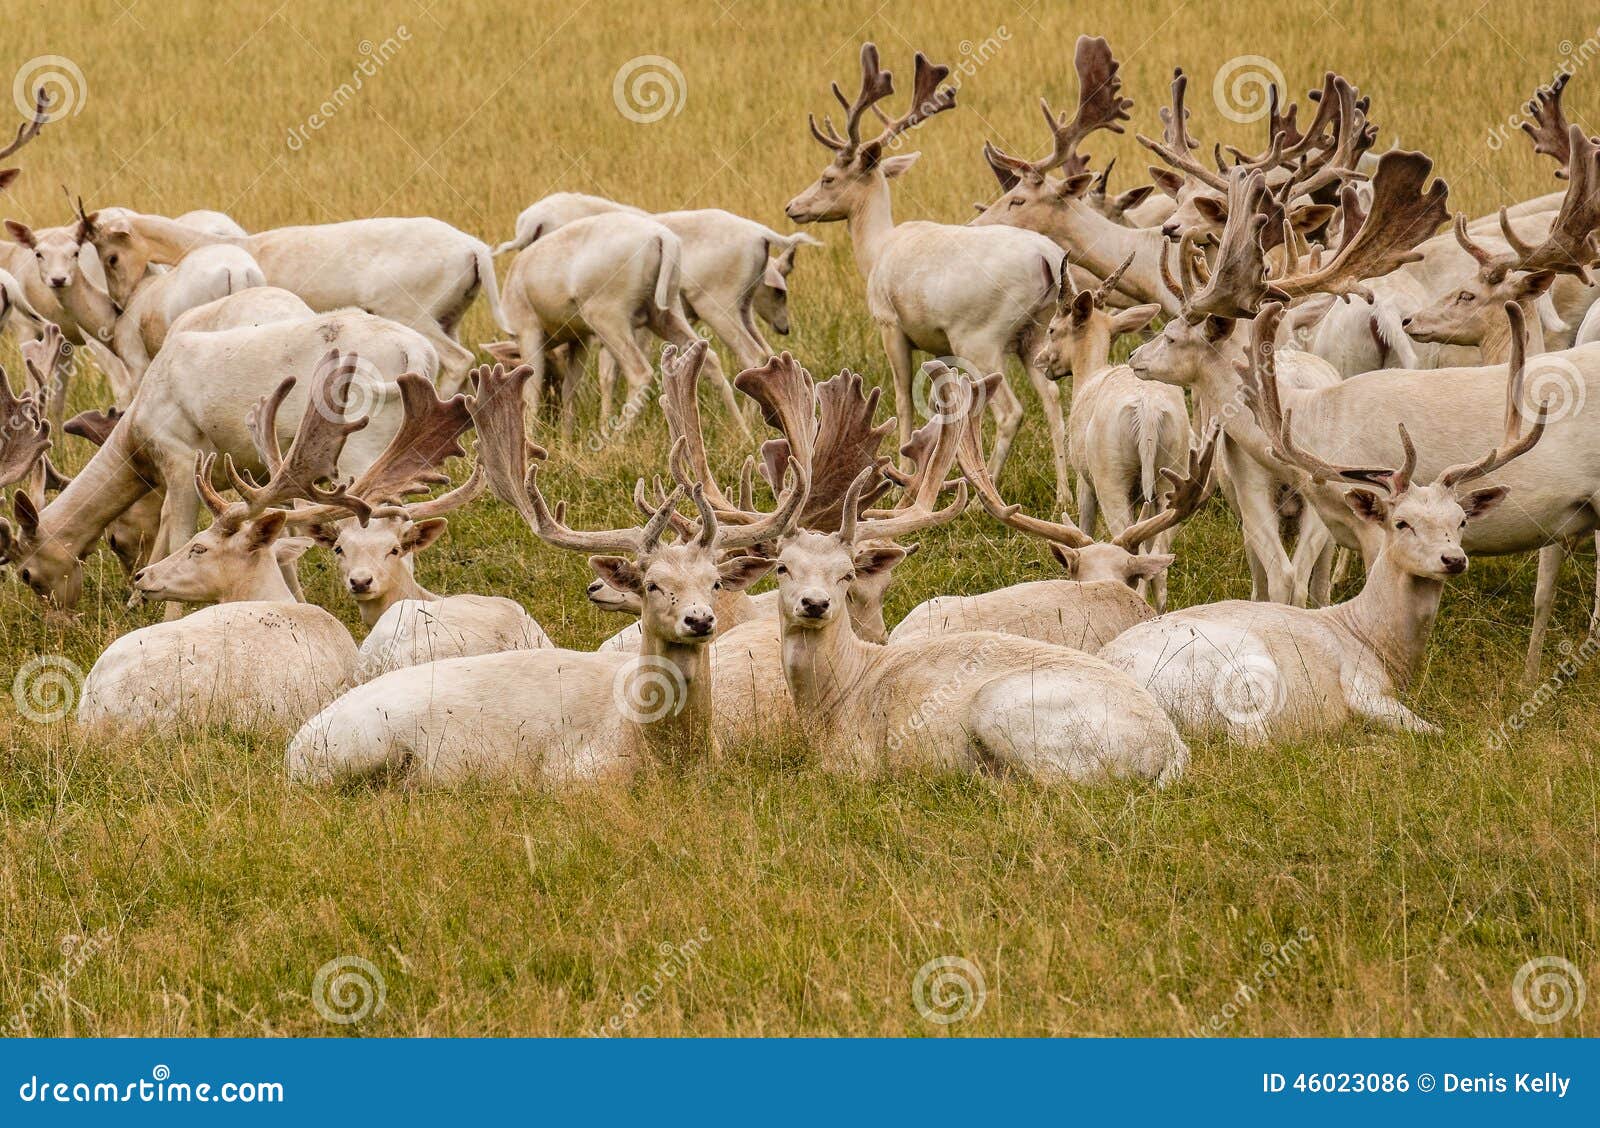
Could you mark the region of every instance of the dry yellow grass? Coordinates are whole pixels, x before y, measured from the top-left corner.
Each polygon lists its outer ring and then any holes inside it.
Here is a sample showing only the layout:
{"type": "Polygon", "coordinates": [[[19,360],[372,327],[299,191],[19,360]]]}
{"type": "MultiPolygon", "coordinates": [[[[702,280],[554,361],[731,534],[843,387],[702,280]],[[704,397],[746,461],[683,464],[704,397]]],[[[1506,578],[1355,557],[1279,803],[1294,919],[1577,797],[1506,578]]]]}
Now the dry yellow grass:
{"type": "MultiPolygon", "coordinates": [[[[87,744],[70,730],[0,711],[0,1024],[26,1033],[581,1033],[622,1015],[668,960],[683,964],[623,1027],[630,1033],[1180,1033],[1199,1029],[1274,963],[1265,986],[1221,1027],[1228,1034],[1595,1033],[1595,1005],[1547,1028],[1523,1022],[1509,995],[1515,970],[1532,956],[1564,955],[1595,980],[1600,835],[1594,671],[1579,671],[1507,748],[1489,738],[1511,709],[1533,578],[1530,560],[1479,561],[1449,592],[1415,704],[1446,731],[1426,740],[1361,730],[1262,753],[1203,743],[1182,787],[1050,793],[1015,781],[912,779],[859,783],[823,777],[785,740],[730,751],[727,763],[649,777],[628,790],[562,796],[521,789],[320,795],[283,783],[280,738],[247,735],[87,744]],[[989,987],[982,1011],[952,1028],[924,1022],[910,1000],[915,970],[944,954],[971,959],[989,987]],[[328,1025],[309,1001],[317,968],[343,954],[371,960],[388,986],[384,1009],[351,1028],[328,1025]],[[64,960],[63,937],[106,936],[64,960]]],[[[803,114],[829,107],[828,79],[850,80],[858,42],[872,36],[903,75],[917,46],[946,61],[993,55],[961,80],[960,108],[919,132],[924,161],[897,188],[898,215],[960,220],[993,189],[979,143],[1038,149],[1037,94],[1071,99],[1071,43],[1080,31],[1110,36],[1146,132],[1176,63],[1193,73],[1198,132],[1250,144],[1261,129],[1222,120],[1209,94],[1213,74],[1240,54],[1270,58],[1298,92],[1331,66],[1358,80],[1387,136],[1433,153],[1457,203],[1474,212],[1551,187],[1519,137],[1495,148],[1487,138],[1563,60],[1593,55],[1594,13],[1577,4],[1195,4],[777,3],[399,6],[98,0],[76,6],[10,4],[8,64],[59,53],[82,68],[87,100],[25,152],[26,175],[4,207],[35,225],[65,221],[61,184],[90,203],[166,212],[218,207],[252,228],[380,214],[433,214],[491,241],[507,237],[518,209],[551,190],[591,191],[651,207],[722,206],[783,227],[781,207],[821,166],[803,114]],[[669,57],[684,75],[682,111],[650,125],[626,120],[612,99],[617,69],[641,54],[669,57]],[[360,65],[363,40],[393,57],[295,150],[288,138],[360,65]]],[[[480,504],[421,565],[436,591],[497,591],[522,599],[559,641],[589,647],[619,624],[586,607],[582,561],[535,545],[502,505],[480,504]]],[[[795,276],[793,348],[815,371],[884,369],[842,228],[795,276]]],[[[891,619],[935,591],[975,591],[1050,573],[1043,551],[973,516],[925,540],[893,594],[891,619]]],[[[100,555],[77,621],[48,619],[13,582],[0,593],[0,652],[10,670],[41,653],[87,666],[110,639],[150,618],[124,610],[122,576],[100,555]]],[[[660,463],[662,427],[651,420],[626,447],[555,459],[549,481],[588,520],[625,515],[624,486],[660,463]]],[[[1182,536],[1173,589],[1178,605],[1246,592],[1236,526],[1215,507],[1182,536]]],[[[1042,427],[1031,421],[1018,447],[1012,493],[1034,509],[1049,501],[1042,427]]],[[[1575,570],[1564,583],[1557,639],[1580,638],[1588,585],[1575,570]]],[[[1089,146],[1130,187],[1145,164],[1129,135],[1089,146]]],[[[310,561],[308,592],[356,625],[323,560],[310,561]]],[[[1581,70],[1568,99],[1579,122],[1600,105],[1600,77],[1581,70]]],[[[104,391],[90,381],[75,388],[74,407],[96,406],[104,391]]],[[[466,340],[486,339],[481,305],[466,340]]]]}

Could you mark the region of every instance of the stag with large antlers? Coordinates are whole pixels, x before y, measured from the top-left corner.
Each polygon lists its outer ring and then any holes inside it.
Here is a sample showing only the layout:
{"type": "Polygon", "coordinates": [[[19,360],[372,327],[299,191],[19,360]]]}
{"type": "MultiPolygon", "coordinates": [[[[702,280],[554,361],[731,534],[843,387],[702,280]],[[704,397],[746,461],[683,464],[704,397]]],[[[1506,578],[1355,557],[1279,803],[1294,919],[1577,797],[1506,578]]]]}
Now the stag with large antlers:
{"type": "MultiPolygon", "coordinates": [[[[532,775],[558,782],[629,774],[646,761],[704,756],[716,750],[707,646],[716,631],[714,600],[719,587],[746,587],[773,566],[768,558],[729,554],[777,540],[793,527],[809,488],[804,466],[790,462],[791,483],[773,511],[734,525],[721,522],[701,486],[682,475],[682,440],[673,451],[678,485],[644,526],[595,531],[574,529],[541,493],[537,460],[530,468],[519,390],[527,373],[504,378],[510,394],[484,394],[475,414],[482,462],[491,490],[512,505],[541,539],[556,547],[587,553],[597,574],[641,599],[643,639],[639,654],[544,649],[451,659],[391,672],[352,691],[306,724],[287,750],[290,778],[315,782],[403,771],[420,780],[447,780],[478,776],[532,775]],[[693,500],[700,520],[685,527],[672,519],[685,493],[693,500]]],[[[681,356],[664,357],[663,366],[703,363],[703,341],[681,356]]]]}
{"type": "MultiPolygon", "coordinates": [[[[1307,491],[1348,513],[1370,564],[1361,592],[1346,602],[1315,610],[1233,601],[1186,608],[1130,629],[1101,650],[1099,655],[1150,688],[1188,734],[1219,732],[1252,745],[1332,728],[1358,717],[1404,731],[1435,731],[1399,700],[1422,664],[1446,578],[1467,570],[1466,530],[1496,510],[1511,489],[1506,484],[1474,486],[1529,453],[1545,433],[1545,423],[1523,419],[1523,357],[1518,350],[1503,388],[1502,440],[1486,454],[1480,454],[1488,427],[1476,433],[1476,451],[1458,464],[1441,467],[1430,481],[1418,473],[1418,453],[1405,422],[1397,422],[1389,458],[1334,463],[1349,454],[1325,452],[1309,427],[1296,437],[1300,401],[1283,402],[1276,385],[1272,343],[1281,307],[1270,305],[1258,321],[1248,364],[1242,366],[1249,400],[1275,456],[1304,480],[1307,491]],[[1404,452],[1398,467],[1392,459],[1394,444],[1404,452]]],[[[1373,449],[1385,421],[1366,420],[1366,449],[1373,449]]],[[[1419,403],[1400,401],[1399,411],[1417,411],[1419,403]]]]}
{"type": "MultiPolygon", "coordinates": [[[[811,120],[812,136],[835,155],[818,179],[786,205],[786,214],[797,223],[848,221],[857,265],[866,282],[868,308],[878,327],[893,372],[900,445],[908,445],[915,422],[913,351],[946,357],[959,356],[981,372],[1004,372],[1008,355],[1017,355],[1042,402],[1051,436],[1058,495],[1064,500],[1068,487],[1065,429],[1058,390],[1044,373],[1037,356],[1060,287],[1064,261],[1062,249],[1034,233],[1007,229],[986,230],[920,221],[894,223],[889,182],[913,166],[919,153],[895,153],[890,146],[925,119],[955,106],[955,91],[943,85],[948,69],[916,56],[911,109],[891,120],[877,106],[894,92],[891,74],[880,69],[877,48],[869,42],[861,50],[861,90],[852,102],[835,83],[834,94],[846,111],[843,136],[825,118],[822,126],[811,120]],[[864,141],[860,126],[871,109],[885,125],[876,137],[864,141]]],[[[999,477],[1024,414],[1020,401],[1007,382],[1001,381],[991,402],[998,426],[991,471],[999,477]]]]}
{"type": "MultiPolygon", "coordinates": [[[[400,325],[357,310],[210,330],[190,329],[171,333],[125,413],[98,452],[65,489],[46,506],[22,495],[13,500],[17,526],[0,519],[0,555],[15,564],[25,584],[63,609],[72,609],[81,594],[82,558],[111,522],[153,489],[165,490],[160,528],[148,555],[161,560],[196,532],[200,500],[190,485],[197,454],[229,454],[239,468],[258,473],[264,468],[245,422],[252,406],[279,385],[284,369],[312,371],[334,341],[363,360],[357,383],[373,423],[352,437],[342,456],[341,472],[352,475],[371,464],[399,426],[403,410],[395,379],[411,370],[432,381],[438,370],[438,358],[425,338],[400,325]]],[[[221,300],[249,312],[273,296],[295,300],[274,288],[255,288],[221,300]]],[[[305,409],[306,393],[297,385],[283,405],[290,421],[305,409]]],[[[219,303],[211,303],[183,316],[189,319],[219,303]]]]}
{"type": "MultiPolygon", "coordinates": [[[[222,725],[296,727],[350,685],[357,660],[356,647],[345,628],[324,609],[299,601],[298,586],[290,583],[294,561],[313,542],[302,534],[316,523],[347,512],[366,520],[371,509],[337,482],[339,460],[349,436],[367,426],[367,417],[348,419],[357,358],[334,351],[318,366],[292,444],[280,457],[274,436],[267,479],[259,484],[224,454],[220,470],[241,498],[231,502],[215,488],[216,455],[197,455],[193,472],[194,488],[213,516],[212,524],[168,556],[139,570],[134,577],[135,599],[213,604],[185,618],[141,628],[115,641],[98,659],[85,680],[77,718],[86,725],[149,728],[222,725]]],[[[267,402],[264,413],[268,427],[296,377],[288,377],[267,402]]]]}
{"type": "Polygon", "coordinates": [[[850,587],[860,567],[859,539],[875,531],[855,517],[856,495],[871,488],[880,471],[870,467],[857,478],[843,508],[844,520],[836,533],[797,532],[781,544],[777,563],[783,666],[800,724],[827,769],[858,773],[920,765],[959,771],[1017,771],[1046,782],[1092,783],[1119,776],[1171,781],[1184,771],[1189,752],[1159,705],[1132,681],[1083,652],[994,631],[970,631],[879,646],[857,637],[846,610],[850,587]]]}

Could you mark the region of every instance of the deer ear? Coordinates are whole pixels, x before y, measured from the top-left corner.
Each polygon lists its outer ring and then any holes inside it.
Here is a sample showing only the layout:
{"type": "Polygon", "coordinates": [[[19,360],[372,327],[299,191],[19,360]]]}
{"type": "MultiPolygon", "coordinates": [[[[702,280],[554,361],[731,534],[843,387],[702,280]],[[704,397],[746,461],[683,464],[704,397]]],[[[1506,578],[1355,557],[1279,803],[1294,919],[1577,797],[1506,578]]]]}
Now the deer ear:
{"type": "Polygon", "coordinates": [[[339,531],[336,524],[329,522],[322,522],[310,527],[307,531],[307,535],[319,546],[331,549],[337,541],[339,531]]]}
{"type": "Polygon", "coordinates": [[[39,520],[38,510],[30,494],[23,490],[18,490],[13,499],[13,509],[23,532],[27,535],[31,536],[37,531],[39,520]]]}
{"type": "Polygon", "coordinates": [[[1112,316],[1112,330],[1114,334],[1125,333],[1135,333],[1145,328],[1162,309],[1159,305],[1152,303],[1133,307],[1118,312],[1112,316]]]}
{"type": "Polygon", "coordinates": [[[29,247],[36,247],[36,242],[33,231],[26,224],[10,219],[5,219],[5,227],[13,242],[29,247]]]}
{"type": "Polygon", "coordinates": [[[1195,209],[1204,220],[1217,225],[1225,225],[1228,217],[1226,202],[1210,196],[1196,196],[1192,202],[1195,209]]]}
{"type": "Polygon", "coordinates": [[[1470,520],[1479,517],[1497,506],[1509,494],[1509,487],[1503,485],[1476,490],[1464,498],[1458,499],[1465,515],[1470,520]]]}
{"type": "Polygon", "coordinates": [[[318,542],[311,536],[282,537],[273,544],[274,559],[280,566],[293,564],[307,551],[318,542]]]}
{"type": "Polygon", "coordinates": [[[1518,286],[1520,296],[1525,298],[1541,295],[1549,289],[1556,277],[1555,272],[1550,270],[1540,270],[1531,272],[1522,276],[1519,281],[1518,286]]]}
{"type": "Polygon", "coordinates": [[[278,539],[287,519],[288,513],[282,510],[269,510],[261,516],[250,523],[246,531],[245,545],[248,550],[253,551],[264,549],[278,539]]]}
{"type": "Polygon", "coordinates": [[[1344,495],[1345,502],[1357,516],[1370,523],[1381,524],[1387,519],[1388,507],[1382,496],[1372,491],[1358,488],[1347,491],[1344,495]]]}
{"type": "Polygon", "coordinates": [[[588,562],[595,573],[608,584],[617,590],[642,596],[644,590],[642,573],[634,562],[625,558],[616,556],[592,556],[588,562]]]}
{"type": "Polygon", "coordinates": [[[1065,569],[1069,577],[1076,574],[1079,560],[1079,551],[1060,544],[1052,542],[1049,546],[1051,553],[1065,569]]]}
{"type": "Polygon", "coordinates": [[[1077,324],[1081,325],[1089,319],[1094,309],[1094,296],[1091,291],[1085,290],[1077,293],[1071,301],[1069,309],[1072,320],[1077,324]]]}
{"type": "Polygon", "coordinates": [[[907,557],[908,552],[898,546],[887,545],[864,548],[855,554],[854,563],[858,577],[871,577],[889,572],[907,557]]]}
{"type": "Polygon", "coordinates": [[[1208,316],[1203,325],[1203,330],[1207,341],[1217,342],[1226,338],[1232,331],[1234,327],[1234,319],[1218,316],[1208,316]]]}
{"type": "Polygon", "coordinates": [[[448,522],[443,518],[434,518],[408,525],[401,539],[401,547],[407,552],[418,552],[427,548],[437,541],[446,530],[448,522]]]}
{"type": "Polygon", "coordinates": [[[1333,215],[1335,210],[1334,206],[1322,204],[1309,204],[1295,209],[1290,218],[1294,230],[1301,235],[1313,232],[1326,225],[1333,215]]]}
{"type": "Polygon", "coordinates": [[[1176,199],[1184,184],[1184,178],[1172,170],[1157,166],[1147,166],[1147,170],[1154,181],[1156,187],[1169,197],[1176,199]]]}
{"type": "Polygon", "coordinates": [[[1057,193],[1063,199],[1077,198],[1085,193],[1096,178],[1096,174],[1092,172],[1085,172],[1066,177],[1060,181],[1057,187],[1057,193]]]}
{"type": "Polygon", "coordinates": [[[909,170],[917,161],[920,157],[920,151],[915,151],[910,153],[881,158],[877,161],[877,165],[886,179],[894,179],[909,170]]]}
{"type": "Polygon", "coordinates": [[[741,591],[758,581],[769,572],[777,561],[769,558],[756,556],[740,556],[723,562],[718,565],[719,576],[725,589],[741,591]]]}
{"type": "Polygon", "coordinates": [[[1175,560],[1175,554],[1135,554],[1129,560],[1127,570],[1128,578],[1154,578],[1168,569],[1175,560]]]}
{"type": "Polygon", "coordinates": [[[1115,200],[1116,205],[1120,211],[1125,211],[1136,206],[1144,201],[1155,189],[1155,185],[1144,185],[1121,193],[1115,200]]]}

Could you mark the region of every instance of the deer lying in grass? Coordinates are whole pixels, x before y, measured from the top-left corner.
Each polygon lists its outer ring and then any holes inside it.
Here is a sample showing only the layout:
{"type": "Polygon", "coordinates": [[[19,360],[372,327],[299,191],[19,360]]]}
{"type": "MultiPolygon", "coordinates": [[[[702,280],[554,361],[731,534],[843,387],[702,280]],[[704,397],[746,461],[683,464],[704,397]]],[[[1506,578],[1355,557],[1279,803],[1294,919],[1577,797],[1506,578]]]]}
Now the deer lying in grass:
{"type": "MultiPolygon", "coordinates": [[[[912,764],[960,770],[1019,771],[1046,782],[1096,782],[1109,777],[1135,776],[1169,782],[1183,773],[1189,750],[1155,700],[1124,675],[1085,653],[991,631],[963,632],[880,647],[856,637],[844,612],[850,586],[863,565],[857,545],[877,533],[869,519],[857,519],[855,497],[846,497],[842,527],[835,533],[797,532],[781,542],[777,566],[784,671],[801,725],[827,769],[860,772],[912,764]]],[[[869,468],[852,484],[852,494],[870,488],[879,471],[869,468]]]]}
{"type": "MultiPolygon", "coordinates": [[[[430,468],[462,452],[455,439],[468,424],[469,413],[499,395],[518,394],[531,369],[521,368],[507,374],[502,366],[483,366],[472,374],[477,396],[473,401],[440,403],[422,379],[402,376],[401,391],[408,403],[405,418],[388,451],[345,490],[372,506],[367,521],[347,517],[334,525],[317,525],[312,534],[333,551],[342,583],[355,601],[369,633],[360,648],[357,678],[364,681],[396,669],[448,658],[551,646],[545,631],[517,602],[503,597],[466,594],[440,596],[421,586],[414,576],[414,555],[433,544],[446,529],[445,515],[478,497],[485,482],[479,466],[463,485],[431,500],[406,503],[396,494],[398,488],[424,486],[445,480],[430,468]],[[395,472],[391,465],[409,450],[416,476],[395,472]],[[517,393],[505,390],[508,382],[517,383],[517,393]]],[[[272,435],[271,402],[261,434],[272,435]]],[[[265,451],[269,468],[275,459],[265,451]]]]}
{"type": "MultiPolygon", "coordinates": [[[[135,598],[212,604],[182,619],[140,628],[116,640],[102,653],[85,679],[77,717],[81,724],[104,729],[236,726],[297,727],[350,685],[358,654],[347,630],[324,609],[298,601],[283,572],[312,543],[307,537],[283,535],[345,510],[365,517],[366,504],[341,490],[317,485],[335,479],[346,438],[367,424],[365,419],[345,422],[357,359],[334,351],[319,366],[292,444],[262,486],[237,472],[227,456],[222,466],[243,500],[230,503],[212,487],[215,455],[197,456],[193,486],[215,519],[174,553],[134,574],[135,598]],[[310,508],[289,508],[300,498],[314,502],[310,508]]],[[[289,377],[273,398],[280,403],[296,378],[289,377]]]]}
{"type": "MultiPolygon", "coordinates": [[[[1073,291],[1066,281],[1060,307],[1051,322],[1045,356],[1053,379],[1073,378],[1069,420],[1069,449],[1077,480],[1077,510],[1084,527],[1091,533],[1100,514],[1114,538],[1134,524],[1140,507],[1155,504],[1163,469],[1182,467],[1189,452],[1191,429],[1182,389],[1140,381],[1126,365],[1110,365],[1109,352],[1115,335],[1141,331],[1161,310],[1153,303],[1114,313],[1106,310],[1107,297],[1116,287],[1119,270],[1094,290],[1073,291]]],[[[1156,609],[1165,610],[1166,589],[1164,571],[1153,578],[1156,609]]],[[[1171,536],[1163,534],[1153,549],[1164,554],[1171,536]]]]}
{"type": "Polygon", "coordinates": [[[1164,574],[1175,558],[1170,553],[1145,551],[1148,544],[1167,541],[1166,533],[1187,518],[1211,493],[1209,478],[1216,447],[1214,434],[1203,449],[1186,457],[1186,477],[1169,467],[1160,472],[1176,486],[1163,509],[1130,525],[1110,542],[1097,543],[1064,513],[1059,524],[1022,514],[1019,506],[1006,504],[984,468],[978,422],[969,418],[962,426],[957,453],[959,464],[986,511],[1003,525],[1045,540],[1068,578],[1023,583],[972,596],[936,596],[913,608],[888,637],[891,643],[934,638],[961,631],[991,630],[1092,653],[1127,628],[1152,617],[1153,612],[1135,588],[1164,574]]]}
{"type": "MultiPolygon", "coordinates": [[[[1523,354],[1517,349],[1506,386],[1503,439],[1487,455],[1442,469],[1427,485],[1416,479],[1417,453],[1404,422],[1397,427],[1404,458],[1398,470],[1336,465],[1298,445],[1294,435],[1295,409],[1279,405],[1271,341],[1282,308],[1273,304],[1262,313],[1246,373],[1253,409],[1270,438],[1273,454],[1325,494],[1336,494],[1359,526],[1370,560],[1365,586],[1351,601],[1315,610],[1232,601],[1187,608],[1132,628],[1099,651],[1102,658],[1130,674],[1159,698],[1187,734],[1221,732],[1238,741],[1255,744],[1326,730],[1359,716],[1401,731],[1437,731],[1398,700],[1422,664],[1446,578],[1466,571],[1465,532],[1470,522],[1493,512],[1510,490],[1504,485],[1465,489],[1533,449],[1545,431],[1542,419],[1523,430],[1523,354]]],[[[1423,403],[1401,404],[1420,416],[1423,403]]]]}
{"type": "MultiPolygon", "coordinates": [[[[560,416],[563,438],[571,439],[575,421],[576,391],[583,374],[589,341],[596,338],[620,365],[627,383],[629,408],[622,413],[624,431],[652,382],[653,370],[634,333],[641,326],[675,347],[688,348],[697,338],[681,312],[680,282],[683,245],[676,234],[652,218],[617,211],[578,219],[540,237],[516,256],[505,281],[507,326],[516,341],[485,346],[500,361],[533,365],[535,418],[545,396],[545,372],[548,358],[560,364],[560,416]]],[[[748,431],[732,388],[713,354],[709,361],[720,383],[727,409],[747,436],[748,431]]]]}
{"type": "MultiPolygon", "coordinates": [[[[908,171],[920,153],[888,154],[891,144],[923,121],[955,106],[955,90],[941,86],[949,71],[917,54],[911,110],[890,121],[876,106],[894,92],[891,74],[880,69],[875,44],[863,45],[861,89],[852,103],[835,84],[834,93],[847,110],[844,137],[825,119],[822,128],[811,118],[811,134],[835,156],[819,178],[786,205],[786,214],[797,223],[847,221],[858,267],[866,283],[868,308],[878,327],[893,372],[900,445],[908,445],[915,422],[913,349],[945,357],[958,356],[983,372],[1004,372],[1007,356],[1016,354],[1038,393],[1050,430],[1058,495],[1065,499],[1068,488],[1065,431],[1058,390],[1036,361],[1064,268],[1064,252],[1048,240],[1028,231],[981,231],[968,227],[917,221],[896,224],[891,212],[890,181],[908,171]],[[870,108],[886,123],[879,136],[863,142],[860,123],[870,108]]],[[[993,404],[998,428],[991,470],[998,479],[1024,414],[1020,399],[1005,381],[999,382],[993,404]]]]}
{"type": "MultiPolygon", "coordinates": [[[[161,524],[149,555],[159,561],[194,534],[200,499],[187,487],[197,453],[228,453],[240,467],[257,473],[262,468],[245,421],[250,407],[278,385],[284,367],[313,370],[332,342],[360,354],[359,395],[369,401],[372,420],[344,449],[342,471],[349,475],[371,464],[400,425],[401,405],[392,380],[411,370],[431,379],[437,374],[437,356],[424,338],[401,325],[368,314],[347,311],[231,329],[172,332],[137,390],[127,412],[89,463],[58,496],[42,508],[24,494],[12,499],[17,526],[0,518],[0,556],[16,565],[24,584],[62,609],[72,609],[81,594],[82,558],[111,522],[152,489],[165,490],[161,524]]],[[[258,309],[274,292],[264,288],[223,299],[247,309],[258,309]]],[[[291,412],[304,410],[305,396],[297,386],[284,406],[291,412]]]]}
{"type": "MultiPolygon", "coordinates": [[[[521,402],[510,394],[490,398],[477,413],[481,459],[495,493],[514,506],[539,537],[558,547],[590,553],[595,572],[638,595],[643,605],[644,640],[640,655],[548,649],[459,658],[392,672],[352,691],[307,723],[287,749],[290,778],[318,782],[407,770],[413,780],[440,781],[479,776],[534,775],[556,782],[628,775],[646,761],[707,755],[715,751],[707,646],[717,627],[711,604],[719,587],[745,587],[770,569],[771,561],[753,557],[721,558],[728,551],[773,540],[791,527],[808,488],[803,467],[794,464],[795,481],[774,512],[746,525],[722,526],[698,485],[689,489],[701,516],[693,536],[670,543],[664,540],[684,482],[644,527],[591,532],[576,531],[551,514],[539,489],[537,468],[527,471],[521,402]]],[[[666,366],[689,361],[673,355],[663,359],[666,366]]]]}
{"type": "Polygon", "coordinates": [[[481,288],[485,292],[494,323],[505,329],[490,249],[480,241],[434,218],[372,218],[328,224],[284,227],[240,237],[202,231],[163,217],[110,208],[83,218],[105,271],[110,299],[125,308],[150,264],[175,264],[199,246],[228,242],[250,253],[270,285],[296,293],[320,313],[355,307],[399,323],[422,335],[443,361],[442,387],[448,393],[458,390],[471,366],[472,353],[456,339],[459,323],[481,288]]]}

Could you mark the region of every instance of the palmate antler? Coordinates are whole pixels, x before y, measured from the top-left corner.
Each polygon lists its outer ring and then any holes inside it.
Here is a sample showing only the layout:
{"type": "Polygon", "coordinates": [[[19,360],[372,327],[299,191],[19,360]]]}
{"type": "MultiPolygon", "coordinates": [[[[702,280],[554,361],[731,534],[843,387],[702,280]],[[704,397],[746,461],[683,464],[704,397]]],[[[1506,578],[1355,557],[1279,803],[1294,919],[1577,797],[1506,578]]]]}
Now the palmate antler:
{"type": "Polygon", "coordinates": [[[892,73],[881,69],[877,45],[868,41],[861,48],[861,85],[855,100],[847,99],[837,83],[831,84],[832,92],[845,110],[845,134],[841,136],[826,116],[820,128],[813,114],[808,116],[808,123],[814,139],[837,153],[836,162],[843,167],[861,154],[873,159],[896,138],[936,114],[954,108],[956,101],[956,89],[942,85],[949,74],[949,67],[933,64],[920,52],[915,55],[912,105],[903,116],[891,119],[876,107],[894,91],[892,73]],[[864,115],[870,108],[884,127],[878,136],[866,143],[861,140],[860,126],[864,115]]]}
{"type": "Polygon", "coordinates": [[[1562,73],[1557,76],[1550,85],[1538,88],[1530,100],[1525,104],[1524,111],[1531,120],[1522,122],[1520,128],[1532,139],[1534,153],[1554,157],[1559,167],[1555,174],[1559,178],[1567,178],[1570,158],[1570,126],[1561,104],[1564,90],[1571,77],[1571,73],[1562,73]]]}
{"type": "Polygon", "coordinates": [[[984,154],[1004,190],[1009,190],[1021,175],[1041,177],[1047,172],[1059,168],[1068,177],[1084,172],[1089,162],[1077,152],[1078,145],[1095,132],[1101,130],[1122,134],[1133,101],[1120,96],[1119,65],[1104,37],[1080,36],[1076,43],[1074,63],[1078,79],[1079,92],[1076,110],[1070,118],[1065,111],[1057,115],[1045,98],[1040,98],[1040,106],[1053,140],[1050,153],[1038,160],[1030,161],[1004,153],[992,144],[985,144],[984,154]]]}
{"type": "Polygon", "coordinates": [[[0,488],[8,487],[28,477],[45,457],[52,444],[49,434],[50,428],[33,394],[14,395],[4,370],[0,367],[0,488]]]}
{"type": "Polygon", "coordinates": [[[936,361],[924,367],[936,388],[954,389],[958,403],[940,403],[938,413],[914,433],[902,452],[915,467],[915,472],[903,481],[903,495],[892,509],[856,513],[856,539],[892,540],[953,521],[964,511],[967,500],[967,480],[956,479],[954,500],[942,508],[937,507],[938,496],[949,486],[945,478],[957,461],[962,435],[973,417],[981,421],[987,396],[995,387],[986,381],[981,385],[936,361]]]}
{"type": "Polygon", "coordinates": [[[1549,415],[1549,399],[1540,403],[1538,415],[1526,431],[1522,432],[1527,333],[1524,312],[1517,303],[1507,302],[1505,308],[1511,331],[1511,353],[1508,365],[1508,376],[1504,422],[1501,441],[1483,457],[1472,462],[1453,465],[1442,471],[1435,480],[1436,484],[1453,487],[1487,476],[1533,448],[1542,437],[1549,415]]]}

